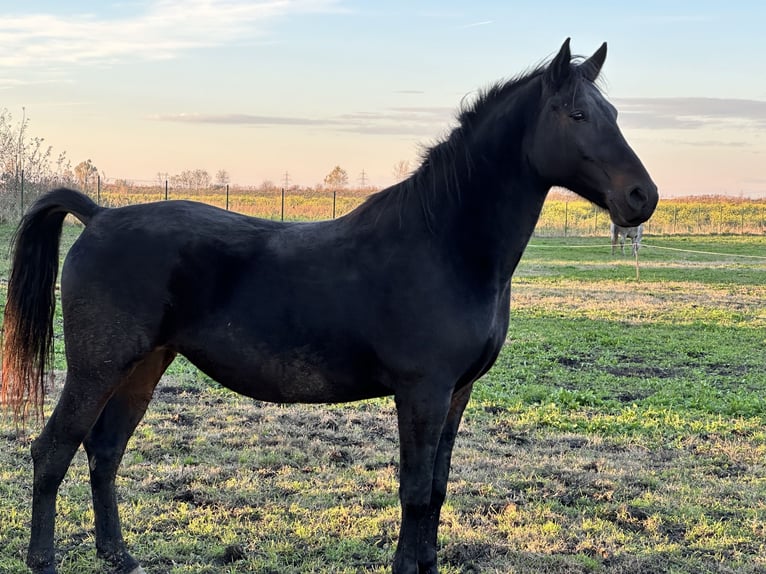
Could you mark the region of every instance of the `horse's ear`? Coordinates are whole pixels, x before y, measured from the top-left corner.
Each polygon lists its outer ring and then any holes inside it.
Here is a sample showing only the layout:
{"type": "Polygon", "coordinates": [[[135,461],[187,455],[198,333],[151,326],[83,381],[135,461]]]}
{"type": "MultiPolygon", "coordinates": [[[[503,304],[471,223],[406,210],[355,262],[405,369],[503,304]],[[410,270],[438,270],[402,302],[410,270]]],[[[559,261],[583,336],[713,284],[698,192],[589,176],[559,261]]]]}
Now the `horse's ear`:
{"type": "Polygon", "coordinates": [[[583,75],[589,81],[594,82],[598,76],[606,58],[607,50],[607,44],[605,41],[598,50],[589,58],[580,65],[582,69],[583,75]]]}
{"type": "Polygon", "coordinates": [[[570,48],[570,38],[567,38],[564,42],[558,53],[551,62],[548,67],[545,74],[545,80],[548,86],[554,91],[558,90],[566,81],[569,78],[570,72],[571,53],[570,48]]]}

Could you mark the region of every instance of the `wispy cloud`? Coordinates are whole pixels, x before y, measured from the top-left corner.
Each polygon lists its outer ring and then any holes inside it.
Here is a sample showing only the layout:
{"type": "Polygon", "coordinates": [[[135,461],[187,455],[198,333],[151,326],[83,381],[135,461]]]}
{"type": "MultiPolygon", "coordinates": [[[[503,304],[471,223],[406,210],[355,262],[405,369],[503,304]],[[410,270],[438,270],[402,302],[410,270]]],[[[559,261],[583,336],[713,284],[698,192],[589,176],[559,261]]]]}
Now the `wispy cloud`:
{"type": "Polygon", "coordinates": [[[12,87],[22,86],[28,84],[25,81],[14,78],[0,77],[0,90],[12,87]]]}
{"type": "MultiPolygon", "coordinates": [[[[456,109],[447,107],[402,106],[373,111],[360,111],[328,117],[309,117],[236,113],[219,114],[215,113],[188,113],[151,116],[151,120],[199,124],[225,124],[230,125],[318,127],[364,134],[407,135],[427,137],[443,134],[454,122],[456,109]]],[[[737,99],[693,98],[622,98],[614,101],[620,111],[619,120],[622,128],[660,130],[677,129],[690,130],[708,127],[732,127],[752,129],[766,129],[766,101],[737,99]]],[[[718,141],[715,145],[745,146],[740,142],[727,143],[718,141]]]]}
{"type": "Polygon", "coordinates": [[[213,114],[191,113],[169,114],[150,116],[150,120],[196,124],[208,124],[258,126],[266,127],[279,126],[314,127],[328,128],[339,131],[376,135],[409,135],[419,137],[432,137],[444,132],[449,126],[454,115],[454,110],[446,107],[398,107],[372,112],[356,112],[324,118],[314,118],[295,116],[279,116],[244,114],[213,114]]]}
{"type": "Polygon", "coordinates": [[[466,29],[478,27],[493,24],[494,20],[484,20],[486,21],[481,21],[475,22],[460,26],[459,29],[466,29]]]}
{"type": "Polygon", "coordinates": [[[677,98],[627,98],[615,99],[615,105],[620,109],[620,123],[625,127],[645,129],[697,129],[710,126],[733,126],[760,129],[766,128],[766,101],[758,100],[722,98],[681,97],[677,98]]]}
{"type": "Polygon", "coordinates": [[[127,58],[160,59],[173,58],[188,49],[252,39],[265,33],[275,19],[295,14],[339,10],[339,0],[265,0],[256,2],[244,0],[149,0],[139,13],[110,18],[86,13],[67,15],[47,13],[23,13],[17,9],[11,13],[6,9],[0,12],[0,68],[25,68],[56,67],[67,64],[105,64],[127,58]]]}
{"type": "Polygon", "coordinates": [[[268,126],[328,126],[337,124],[338,120],[279,116],[270,116],[246,114],[211,114],[189,113],[172,114],[149,116],[151,120],[196,124],[243,125],[268,126]]]}
{"type": "Polygon", "coordinates": [[[355,133],[381,135],[407,135],[419,137],[432,137],[443,133],[449,129],[455,115],[455,109],[447,107],[424,107],[411,106],[390,108],[381,111],[346,114],[337,118],[346,123],[341,129],[355,133]]]}
{"type": "Polygon", "coordinates": [[[747,142],[741,141],[706,140],[680,139],[662,139],[663,142],[679,146],[707,148],[747,148],[751,146],[751,144],[747,142]]]}

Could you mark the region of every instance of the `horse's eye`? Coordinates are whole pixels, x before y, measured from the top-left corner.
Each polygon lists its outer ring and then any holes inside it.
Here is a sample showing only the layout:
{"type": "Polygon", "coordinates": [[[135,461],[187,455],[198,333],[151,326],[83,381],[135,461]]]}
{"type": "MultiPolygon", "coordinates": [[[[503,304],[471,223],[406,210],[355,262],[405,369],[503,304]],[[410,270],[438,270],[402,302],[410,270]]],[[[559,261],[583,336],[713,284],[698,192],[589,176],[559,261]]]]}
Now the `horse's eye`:
{"type": "Polygon", "coordinates": [[[578,122],[583,121],[587,118],[584,112],[580,110],[575,110],[570,113],[570,118],[578,122]]]}

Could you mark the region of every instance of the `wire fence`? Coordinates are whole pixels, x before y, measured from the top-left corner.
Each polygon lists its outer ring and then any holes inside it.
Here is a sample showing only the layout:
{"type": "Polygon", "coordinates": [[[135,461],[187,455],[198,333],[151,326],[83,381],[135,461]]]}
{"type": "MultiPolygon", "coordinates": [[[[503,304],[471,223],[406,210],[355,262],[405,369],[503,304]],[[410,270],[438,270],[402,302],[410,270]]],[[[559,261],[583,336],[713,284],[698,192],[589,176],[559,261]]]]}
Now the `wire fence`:
{"type": "Polygon", "coordinates": [[[275,220],[300,221],[330,219],[342,216],[360,205],[376,189],[370,188],[355,189],[303,188],[295,187],[283,188],[270,186],[250,187],[225,184],[202,187],[172,185],[171,180],[160,181],[155,184],[135,184],[121,180],[103,181],[98,177],[89,185],[82,185],[69,181],[47,181],[42,184],[31,184],[22,180],[0,186],[0,222],[17,222],[25,211],[40,195],[53,188],[63,185],[81,190],[102,206],[115,207],[166,200],[193,200],[240,213],[275,220]]]}
{"type": "MultiPolygon", "coordinates": [[[[633,250],[633,258],[635,266],[635,281],[640,281],[641,262],[640,253],[646,253],[646,249],[672,252],[678,255],[687,254],[693,256],[706,256],[718,259],[716,265],[720,265],[725,260],[729,266],[734,261],[739,260],[737,265],[740,269],[743,264],[757,269],[762,267],[766,272],[766,255],[758,255],[716,251],[693,249],[663,245],[658,245],[654,243],[641,242],[639,249],[633,250]]],[[[550,245],[543,243],[530,242],[526,247],[531,250],[542,249],[546,250],[577,249],[591,251],[600,250],[603,254],[614,247],[610,244],[600,244],[591,242],[586,244],[550,245]]]]}
{"type": "MultiPolygon", "coordinates": [[[[341,189],[263,186],[251,187],[226,184],[202,187],[172,184],[172,179],[152,183],[135,183],[125,180],[103,180],[97,178],[83,186],[70,181],[25,182],[22,174],[21,178],[0,183],[0,221],[15,223],[36,198],[49,189],[62,185],[79,188],[101,205],[115,207],[155,201],[183,199],[198,201],[240,213],[274,220],[297,221],[332,219],[346,214],[362,203],[375,189],[341,189]]],[[[653,216],[644,226],[644,233],[658,235],[689,234],[721,234],[766,235],[766,200],[720,197],[663,199],[659,204],[653,216]]],[[[606,212],[584,200],[554,191],[547,199],[535,231],[535,237],[602,236],[609,234],[609,218],[606,212]]]]}
{"type": "MultiPolygon", "coordinates": [[[[644,224],[644,233],[652,235],[710,235],[714,234],[759,235],[766,234],[766,200],[758,200],[719,196],[713,197],[662,199],[650,220],[644,224]]],[[[546,201],[535,231],[536,236],[544,237],[579,236],[595,236],[608,235],[610,220],[606,212],[584,200],[575,200],[555,195],[546,201]]]]}

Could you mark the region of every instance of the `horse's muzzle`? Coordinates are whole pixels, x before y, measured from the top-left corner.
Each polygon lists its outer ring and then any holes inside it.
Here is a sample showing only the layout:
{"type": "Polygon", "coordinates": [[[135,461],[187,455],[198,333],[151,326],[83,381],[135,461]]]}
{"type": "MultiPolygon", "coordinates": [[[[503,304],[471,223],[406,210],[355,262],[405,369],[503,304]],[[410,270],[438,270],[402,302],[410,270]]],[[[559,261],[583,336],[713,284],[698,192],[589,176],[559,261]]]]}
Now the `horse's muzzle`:
{"type": "Polygon", "coordinates": [[[610,195],[612,200],[607,202],[611,218],[617,225],[628,227],[637,226],[650,218],[656,207],[659,197],[656,185],[651,180],[633,185],[623,192],[610,195]]]}

